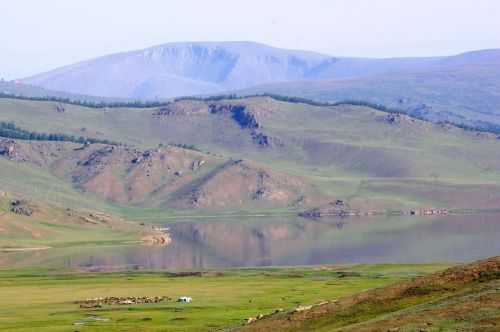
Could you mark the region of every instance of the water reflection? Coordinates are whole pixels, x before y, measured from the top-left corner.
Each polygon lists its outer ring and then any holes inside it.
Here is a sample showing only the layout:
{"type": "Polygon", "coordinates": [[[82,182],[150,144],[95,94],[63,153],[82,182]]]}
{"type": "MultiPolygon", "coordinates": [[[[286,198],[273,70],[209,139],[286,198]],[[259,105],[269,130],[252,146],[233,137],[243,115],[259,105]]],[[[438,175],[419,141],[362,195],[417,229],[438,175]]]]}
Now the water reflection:
{"type": "Polygon", "coordinates": [[[44,252],[9,254],[11,259],[4,259],[0,264],[35,265],[103,270],[160,269],[181,270],[226,267],[305,265],[349,263],[378,263],[385,262],[402,263],[448,261],[466,261],[500,254],[500,215],[479,215],[475,216],[443,216],[431,218],[417,217],[381,217],[315,220],[236,220],[193,222],[184,222],[169,225],[173,241],[170,246],[163,248],[136,246],[119,246],[109,247],[52,249],[44,252]]]}

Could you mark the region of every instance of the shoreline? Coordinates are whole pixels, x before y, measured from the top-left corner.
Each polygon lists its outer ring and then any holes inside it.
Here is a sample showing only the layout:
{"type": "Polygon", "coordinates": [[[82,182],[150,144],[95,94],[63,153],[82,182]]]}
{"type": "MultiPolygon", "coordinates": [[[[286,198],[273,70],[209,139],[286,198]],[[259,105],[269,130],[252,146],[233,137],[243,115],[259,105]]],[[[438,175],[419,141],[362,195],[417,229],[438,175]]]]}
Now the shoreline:
{"type": "Polygon", "coordinates": [[[52,247],[45,246],[43,247],[34,247],[16,248],[12,247],[10,248],[8,247],[4,248],[0,248],[0,252],[17,252],[34,251],[38,251],[51,249],[52,247]]]}

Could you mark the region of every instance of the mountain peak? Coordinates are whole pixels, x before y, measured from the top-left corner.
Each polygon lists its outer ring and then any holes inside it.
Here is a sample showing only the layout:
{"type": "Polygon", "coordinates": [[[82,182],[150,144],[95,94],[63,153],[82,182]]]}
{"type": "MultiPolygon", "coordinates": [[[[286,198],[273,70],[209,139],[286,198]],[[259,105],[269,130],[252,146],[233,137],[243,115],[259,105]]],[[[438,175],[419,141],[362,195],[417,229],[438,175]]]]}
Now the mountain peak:
{"type": "Polygon", "coordinates": [[[270,83],[306,80],[341,79],[400,72],[408,72],[443,66],[461,65],[495,61],[498,57],[498,50],[467,53],[452,57],[375,59],[363,58],[335,58],[331,56],[307,51],[281,49],[263,44],[249,41],[215,41],[213,42],[177,42],[158,45],[140,50],[109,55],[60,68],[24,79],[22,82],[52,90],[95,96],[142,99],[165,98],[192,95],[214,94],[243,89],[270,83]]]}
{"type": "Polygon", "coordinates": [[[330,56],[309,52],[279,49],[259,43],[246,41],[233,41],[229,42],[180,42],[163,44],[136,51],[114,54],[76,64],[24,79],[23,82],[50,89],[82,94],[115,97],[144,98],[167,97],[213,93],[217,93],[228,90],[246,88],[254,85],[278,81],[287,81],[305,78],[309,72],[322,64],[330,56]]]}

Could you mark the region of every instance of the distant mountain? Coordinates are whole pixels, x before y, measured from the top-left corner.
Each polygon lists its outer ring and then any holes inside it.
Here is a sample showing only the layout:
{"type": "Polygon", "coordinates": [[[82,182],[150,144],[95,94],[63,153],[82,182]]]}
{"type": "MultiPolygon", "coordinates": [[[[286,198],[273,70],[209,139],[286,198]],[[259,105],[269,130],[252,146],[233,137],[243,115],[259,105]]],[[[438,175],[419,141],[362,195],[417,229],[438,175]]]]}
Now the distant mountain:
{"type": "Polygon", "coordinates": [[[164,98],[188,95],[214,94],[237,89],[243,89],[262,84],[303,80],[329,80],[347,79],[387,74],[412,72],[424,70],[436,70],[449,67],[473,64],[495,63],[498,57],[496,51],[468,53],[463,55],[451,57],[368,59],[369,58],[342,58],[310,52],[280,49],[252,42],[194,42],[190,43],[170,43],[141,50],[110,55],[64,67],[21,80],[22,82],[52,90],[95,96],[145,99],[164,98]]]}
{"type": "MultiPolygon", "coordinates": [[[[500,125],[500,50],[483,50],[429,61],[427,66],[412,66],[412,70],[399,70],[375,73],[375,69],[367,65],[372,74],[366,76],[348,77],[341,79],[307,80],[273,83],[258,86],[237,92],[241,95],[267,93],[301,97],[326,102],[336,102],[348,100],[354,100],[371,102],[402,110],[412,115],[436,122],[445,121],[479,127],[486,129],[493,126],[498,129],[500,125]]],[[[383,67],[388,68],[388,63],[392,60],[380,60],[378,71],[383,67]]],[[[395,59],[396,63],[405,60],[395,59]]]]}
{"type": "Polygon", "coordinates": [[[500,125],[500,50],[485,50],[444,57],[378,59],[337,57],[310,52],[280,49],[252,42],[194,42],[190,43],[170,43],[141,50],[110,55],[53,70],[49,72],[21,80],[25,84],[55,91],[63,91],[56,94],[77,94],[76,98],[88,100],[95,96],[112,98],[143,99],[162,99],[181,96],[218,94],[236,91],[243,94],[262,93],[273,93],[310,98],[322,101],[362,100],[384,104],[433,121],[447,121],[477,126],[500,125]]]}
{"type": "Polygon", "coordinates": [[[172,43],[137,51],[110,55],[61,68],[22,80],[22,82],[54,90],[59,90],[73,93],[112,97],[121,97],[149,99],[159,97],[216,93],[228,90],[244,88],[270,82],[296,80],[316,76],[335,61],[332,57],[310,52],[284,50],[249,42],[222,42],[220,43],[172,43]]]}
{"type": "Polygon", "coordinates": [[[47,98],[66,99],[74,101],[91,102],[123,102],[132,101],[121,98],[116,98],[93,96],[77,94],[67,92],[51,90],[41,87],[23,83],[19,81],[0,81],[0,94],[5,95],[32,98],[47,98]]]}

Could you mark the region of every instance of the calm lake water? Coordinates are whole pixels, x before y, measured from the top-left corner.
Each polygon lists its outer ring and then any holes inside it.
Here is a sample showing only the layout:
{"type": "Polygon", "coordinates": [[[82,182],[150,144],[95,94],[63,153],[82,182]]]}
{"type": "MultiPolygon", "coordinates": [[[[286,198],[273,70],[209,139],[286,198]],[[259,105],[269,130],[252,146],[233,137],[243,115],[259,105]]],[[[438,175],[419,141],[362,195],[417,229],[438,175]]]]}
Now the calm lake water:
{"type": "Polygon", "coordinates": [[[384,263],[459,262],[500,255],[500,215],[485,215],[444,216],[434,217],[377,217],[315,220],[274,218],[263,220],[238,220],[183,222],[168,225],[173,241],[170,246],[161,248],[130,245],[53,249],[37,252],[4,254],[4,264],[20,266],[43,266],[77,268],[93,270],[111,270],[158,269],[181,270],[232,267],[305,265],[352,263],[384,263]]]}

